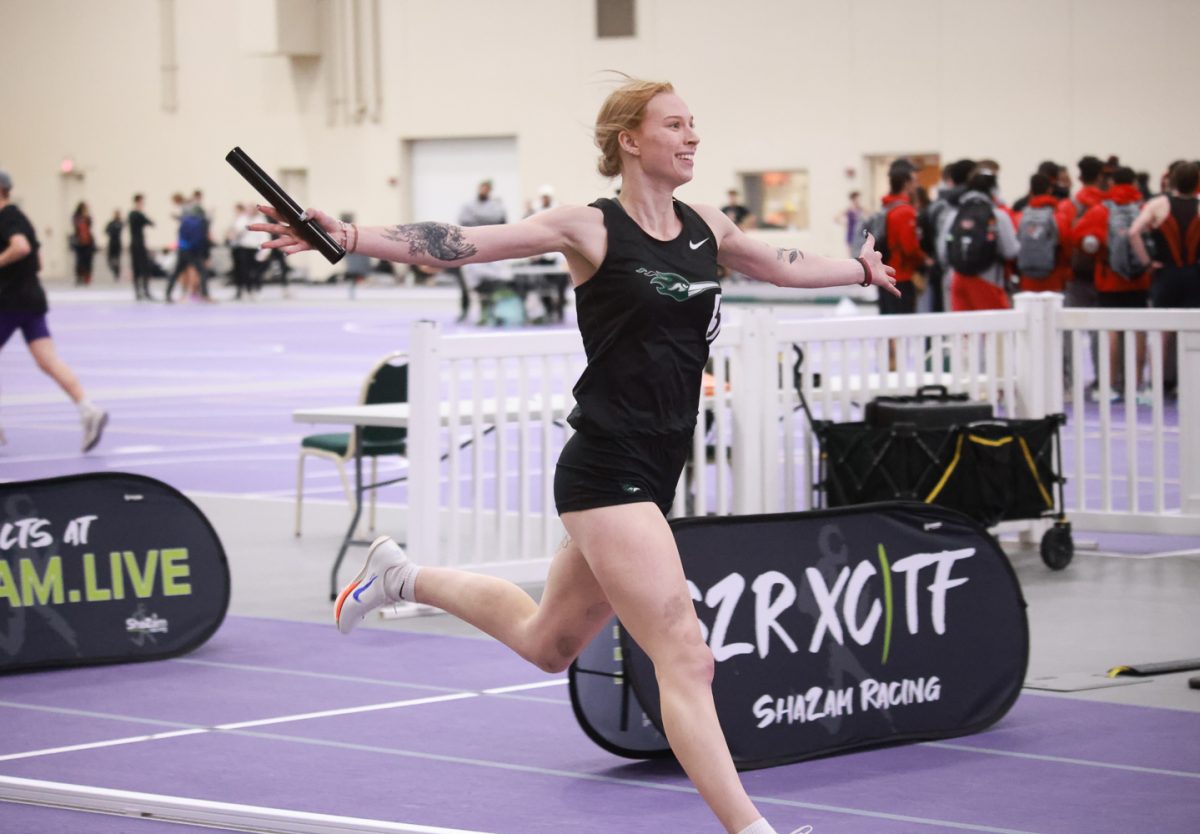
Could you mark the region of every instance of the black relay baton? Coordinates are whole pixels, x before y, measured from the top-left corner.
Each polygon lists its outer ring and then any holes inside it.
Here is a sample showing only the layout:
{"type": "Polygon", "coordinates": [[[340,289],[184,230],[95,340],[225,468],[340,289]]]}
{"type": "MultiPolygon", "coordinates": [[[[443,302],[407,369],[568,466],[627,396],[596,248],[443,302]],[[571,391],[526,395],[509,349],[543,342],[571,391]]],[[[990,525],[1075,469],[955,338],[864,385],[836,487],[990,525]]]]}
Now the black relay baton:
{"type": "Polygon", "coordinates": [[[294,200],[239,147],[235,147],[226,155],[226,161],[272,205],[282,219],[298,232],[304,240],[331,263],[337,264],[347,252],[313,219],[301,220],[302,210],[294,200]]]}

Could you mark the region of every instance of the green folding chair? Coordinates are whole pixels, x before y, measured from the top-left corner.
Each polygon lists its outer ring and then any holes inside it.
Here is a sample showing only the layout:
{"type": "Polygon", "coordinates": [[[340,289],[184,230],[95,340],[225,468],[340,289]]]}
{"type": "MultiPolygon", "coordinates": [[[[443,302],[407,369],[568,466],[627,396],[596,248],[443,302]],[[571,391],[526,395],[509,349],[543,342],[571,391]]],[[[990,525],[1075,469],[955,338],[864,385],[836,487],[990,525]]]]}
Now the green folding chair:
{"type": "MultiPolygon", "coordinates": [[[[353,432],[311,434],[302,439],[297,474],[295,535],[299,537],[301,533],[305,462],[310,456],[332,461],[337,467],[343,487],[352,510],[355,506],[355,495],[346,473],[345,464],[355,458],[355,436],[353,432]]],[[[396,352],[383,357],[372,369],[363,384],[359,400],[359,404],[407,403],[408,393],[408,365],[406,353],[396,352]]],[[[406,453],[407,428],[364,427],[361,432],[363,457],[371,460],[371,484],[377,483],[378,457],[395,455],[403,457],[406,453]]],[[[376,490],[371,489],[368,521],[369,529],[373,531],[375,526],[376,490]]]]}

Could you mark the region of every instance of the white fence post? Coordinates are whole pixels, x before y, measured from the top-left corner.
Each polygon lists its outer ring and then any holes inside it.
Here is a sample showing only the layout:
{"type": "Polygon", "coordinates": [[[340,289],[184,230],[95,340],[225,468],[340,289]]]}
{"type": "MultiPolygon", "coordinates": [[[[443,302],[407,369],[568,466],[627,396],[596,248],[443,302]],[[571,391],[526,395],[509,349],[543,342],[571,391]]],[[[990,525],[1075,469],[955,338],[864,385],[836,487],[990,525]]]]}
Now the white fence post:
{"type": "Polygon", "coordinates": [[[767,444],[763,436],[762,402],[765,396],[764,382],[766,371],[764,343],[770,311],[755,308],[747,311],[741,323],[742,337],[740,348],[740,372],[733,380],[733,457],[735,490],[733,508],[735,514],[743,515],[762,512],[764,473],[764,450],[767,444]]]}
{"type": "Polygon", "coordinates": [[[413,325],[409,362],[409,421],[407,441],[409,468],[409,510],[407,544],[417,560],[427,564],[441,564],[439,519],[440,515],[440,456],[441,438],[440,415],[441,393],[438,343],[441,337],[437,322],[420,321],[413,325]]]}
{"type": "Polygon", "coordinates": [[[1178,391],[1178,417],[1180,460],[1180,487],[1181,511],[1186,515],[1200,515],[1200,428],[1195,423],[1200,417],[1200,330],[1178,332],[1178,363],[1177,367],[1178,391]]]}
{"type": "Polygon", "coordinates": [[[755,512],[762,513],[779,512],[783,510],[783,462],[785,442],[781,434],[782,395],[791,390],[789,377],[781,379],[780,374],[785,373],[786,360],[781,359],[778,326],[779,318],[774,307],[761,310],[761,320],[757,329],[759,339],[754,356],[758,364],[760,423],[761,429],[756,440],[759,462],[759,481],[762,491],[759,504],[755,512]]]}
{"type": "Polygon", "coordinates": [[[1061,338],[1058,333],[1057,322],[1059,312],[1062,308],[1062,295],[1057,293],[1018,293],[1014,299],[1015,309],[1022,314],[1025,327],[1024,343],[1018,345],[1017,402],[1015,416],[1036,419],[1061,409],[1062,383],[1061,338]]]}

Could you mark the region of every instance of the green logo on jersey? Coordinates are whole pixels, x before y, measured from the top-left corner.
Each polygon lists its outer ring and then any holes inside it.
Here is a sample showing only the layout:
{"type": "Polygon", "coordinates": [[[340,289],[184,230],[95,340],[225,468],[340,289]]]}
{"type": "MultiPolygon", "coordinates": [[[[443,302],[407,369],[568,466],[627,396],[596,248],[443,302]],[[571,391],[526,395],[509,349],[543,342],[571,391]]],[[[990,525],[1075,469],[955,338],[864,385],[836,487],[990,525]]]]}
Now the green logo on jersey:
{"type": "Polygon", "coordinates": [[[715,281],[704,281],[691,283],[681,275],[642,268],[638,268],[635,272],[648,276],[651,283],[659,293],[680,302],[707,291],[719,288],[719,283],[715,281]]]}

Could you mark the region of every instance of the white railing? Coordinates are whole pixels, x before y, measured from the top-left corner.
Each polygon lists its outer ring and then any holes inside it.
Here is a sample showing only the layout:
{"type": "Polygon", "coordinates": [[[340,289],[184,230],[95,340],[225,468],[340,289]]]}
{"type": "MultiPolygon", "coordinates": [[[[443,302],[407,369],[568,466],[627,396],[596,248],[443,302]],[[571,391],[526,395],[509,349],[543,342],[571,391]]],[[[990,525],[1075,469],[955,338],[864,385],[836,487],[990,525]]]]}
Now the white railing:
{"type": "MultiPolygon", "coordinates": [[[[676,493],[674,515],[777,512],[812,508],[818,449],[800,405],[793,376],[797,347],[804,355],[797,380],[816,418],[843,421],[861,419],[861,406],[879,394],[909,393],[930,383],[992,403],[997,416],[1035,418],[1065,410],[1069,418],[1062,437],[1067,490],[1064,510],[1077,528],[1200,534],[1200,311],[1064,310],[1056,294],[1022,294],[1011,312],[801,319],[767,308],[742,310],[717,339],[694,440],[693,458],[676,493]],[[1119,332],[1125,344],[1124,402],[1115,407],[1107,401],[1113,375],[1106,351],[1101,351],[1096,372],[1101,403],[1092,407],[1085,397],[1088,333],[1119,332]],[[1164,336],[1166,332],[1177,332],[1178,401],[1169,408],[1164,382],[1164,336]],[[1148,333],[1148,404],[1138,404],[1134,367],[1137,333],[1148,333]],[[1074,340],[1070,401],[1064,405],[1063,337],[1074,340]]],[[[456,565],[525,581],[540,580],[563,531],[552,506],[554,462],[571,432],[564,419],[573,404],[571,389],[585,363],[580,338],[574,331],[446,335],[432,322],[415,325],[410,358],[409,546],[428,564],[456,565]]]]}
{"type": "Polygon", "coordinates": [[[561,532],[552,497],[554,463],[570,431],[564,420],[572,405],[571,389],[585,362],[578,332],[556,331],[447,336],[432,322],[421,322],[414,326],[410,360],[409,505],[408,545],[429,563],[485,570],[522,582],[544,577],[546,563],[561,532]]]}
{"type": "MultiPolygon", "coordinates": [[[[1200,398],[1200,310],[1088,310],[1066,309],[1057,312],[1058,328],[1070,343],[1069,386],[1054,385],[1055,406],[1072,416],[1063,431],[1063,445],[1069,459],[1064,472],[1070,484],[1065,508],[1073,522],[1089,530],[1196,534],[1200,507],[1200,398]],[[1173,363],[1176,370],[1175,419],[1168,421],[1167,365],[1173,363]],[[1084,381],[1093,333],[1097,339],[1095,387],[1091,394],[1084,381]],[[1137,365],[1140,341],[1145,341],[1144,388],[1139,392],[1137,365]],[[1120,386],[1114,385],[1117,372],[1112,363],[1112,341],[1121,347],[1120,386]],[[1172,339],[1176,349],[1167,350],[1172,339]]],[[[1054,342],[1061,355],[1063,341],[1054,342]]]]}
{"type": "Polygon", "coordinates": [[[876,395],[911,394],[920,386],[942,385],[951,393],[967,393],[971,398],[992,402],[998,416],[1028,416],[1028,409],[1012,410],[1006,403],[1020,403],[1028,396],[1020,384],[1019,370],[1026,340],[1026,317],[1016,312],[988,312],[957,315],[833,318],[818,320],[778,319],[766,312],[758,328],[767,352],[760,362],[765,374],[761,384],[771,393],[761,401],[760,423],[763,511],[773,512],[811,509],[819,450],[795,392],[793,368],[802,355],[798,382],[814,418],[844,422],[861,419],[862,407],[876,395]]]}

